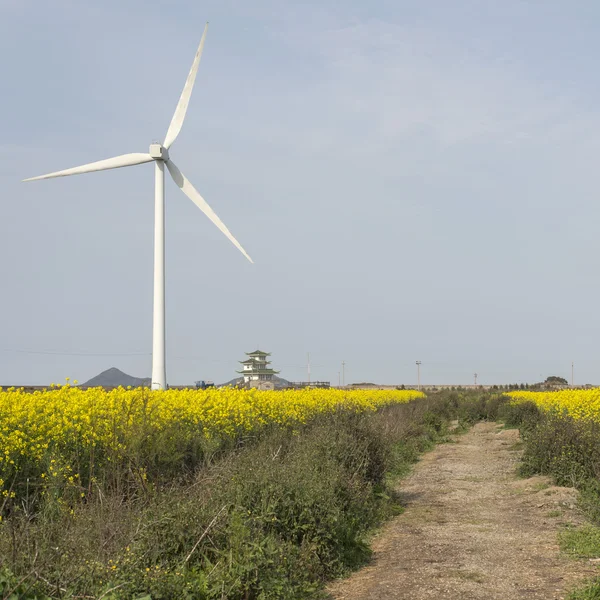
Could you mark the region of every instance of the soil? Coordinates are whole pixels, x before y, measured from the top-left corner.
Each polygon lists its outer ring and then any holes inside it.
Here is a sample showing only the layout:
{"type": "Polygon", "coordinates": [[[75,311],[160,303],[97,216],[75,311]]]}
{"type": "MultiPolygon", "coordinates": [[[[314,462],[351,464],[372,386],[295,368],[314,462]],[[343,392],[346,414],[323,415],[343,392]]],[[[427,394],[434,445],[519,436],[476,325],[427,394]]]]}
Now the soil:
{"type": "Polygon", "coordinates": [[[400,482],[398,490],[406,510],[383,528],[373,541],[374,553],[372,563],[345,580],[334,582],[328,590],[334,600],[396,599],[509,600],[560,600],[586,579],[598,574],[597,567],[588,562],[570,559],[559,553],[557,532],[568,524],[578,524],[583,521],[576,508],[576,490],[553,486],[548,478],[540,477],[521,479],[515,474],[521,452],[518,431],[504,429],[493,423],[481,423],[466,433],[424,455],[410,476],[400,482]]]}

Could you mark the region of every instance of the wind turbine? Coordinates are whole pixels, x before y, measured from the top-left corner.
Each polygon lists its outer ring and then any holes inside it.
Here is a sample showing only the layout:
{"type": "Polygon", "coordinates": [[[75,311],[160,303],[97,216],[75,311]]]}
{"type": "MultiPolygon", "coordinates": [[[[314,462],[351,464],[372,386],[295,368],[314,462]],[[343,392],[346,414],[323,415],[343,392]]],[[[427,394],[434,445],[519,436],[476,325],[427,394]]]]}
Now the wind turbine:
{"type": "Polygon", "coordinates": [[[176,139],[181,130],[188,107],[204,45],[208,26],[207,22],[199,46],[163,143],[151,143],[148,153],[131,153],[23,180],[29,181],[59,177],[132,166],[154,161],[155,165],[154,295],[153,318],[152,389],[166,389],[165,332],[165,216],[164,171],[165,165],[175,183],[240,251],[252,263],[251,258],[208,204],[170,158],[169,149],[176,139]]]}

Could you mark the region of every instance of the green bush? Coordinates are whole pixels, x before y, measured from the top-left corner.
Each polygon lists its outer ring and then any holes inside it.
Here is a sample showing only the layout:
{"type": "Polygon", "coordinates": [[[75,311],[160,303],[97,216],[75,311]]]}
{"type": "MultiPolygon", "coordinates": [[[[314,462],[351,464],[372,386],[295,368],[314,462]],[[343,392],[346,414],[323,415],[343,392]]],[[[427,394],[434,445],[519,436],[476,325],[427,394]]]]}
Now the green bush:
{"type": "Polygon", "coordinates": [[[7,568],[0,567],[0,597],[3,600],[51,600],[47,595],[39,595],[31,590],[31,585],[27,583],[26,578],[17,579],[7,568]]]}
{"type": "Polygon", "coordinates": [[[549,412],[538,416],[537,423],[534,427],[531,420],[523,422],[523,438],[526,444],[521,470],[522,474],[527,476],[538,473],[552,476],[559,485],[583,488],[588,487],[595,488],[600,472],[600,428],[595,422],[576,420],[566,414],[549,412]]]}
{"type": "Polygon", "coordinates": [[[464,394],[460,397],[457,411],[459,422],[463,428],[471,426],[480,421],[496,421],[502,408],[508,401],[507,397],[497,393],[485,393],[468,394],[464,394]]]}
{"type": "Polygon", "coordinates": [[[509,427],[516,427],[520,429],[522,434],[526,435],[530,431],[535,429],[541,418],[542,414],[535,403],[529,401],[516,403],[508,401],[501,405],[497,412],[497,416],[509,427]]]}
{"type": "Polygon", "coordinates": [[[582,510],[593,523],[600,525],[600,481],[597,477],[583,482],[580,486],[579,504],[582,510]]]}

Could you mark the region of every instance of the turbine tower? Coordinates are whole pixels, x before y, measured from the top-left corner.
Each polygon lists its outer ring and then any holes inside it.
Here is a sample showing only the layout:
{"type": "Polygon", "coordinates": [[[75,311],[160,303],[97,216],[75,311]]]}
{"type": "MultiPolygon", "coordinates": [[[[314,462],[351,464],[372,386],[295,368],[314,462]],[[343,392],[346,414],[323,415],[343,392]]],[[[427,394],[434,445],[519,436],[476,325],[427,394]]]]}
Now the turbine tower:
{"type": "Polygon", "coordinates": [[[169,149],[176,139],[181,130],[188,107],[204,45],[208,27],[207,22],[199,46],[163,143],[151,143],[148,153],[131,153],[23,180],[29,181],[73,175],[137,165],[154,161],[155,165],[155,218],[154,241],[154,295],[153,318],[152,379],[152,389],[166,389],[165,330],[165,212],[164,173],[165,165],[174,182],[239,250],[252,263],[251,258],[208,204],[170,158],[169,149]]]}

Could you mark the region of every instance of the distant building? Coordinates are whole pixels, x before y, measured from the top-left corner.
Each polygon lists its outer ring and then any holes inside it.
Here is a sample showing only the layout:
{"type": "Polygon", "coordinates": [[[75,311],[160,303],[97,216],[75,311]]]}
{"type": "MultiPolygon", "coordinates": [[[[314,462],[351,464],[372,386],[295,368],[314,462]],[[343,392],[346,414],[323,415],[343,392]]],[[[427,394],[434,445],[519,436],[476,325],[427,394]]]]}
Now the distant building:
{"type": "Polygon", "coordinates": [[[266,359],[271,354],[258,350],[245,354],[249,357],[243,361],[239,361],[243,368],[236,372],[243,376],[244,384],[250,387],[254,387],[260,389],[274,389],[273,377],[280,372],[274,370],[268,365],[272,362],[266,359]]]}

